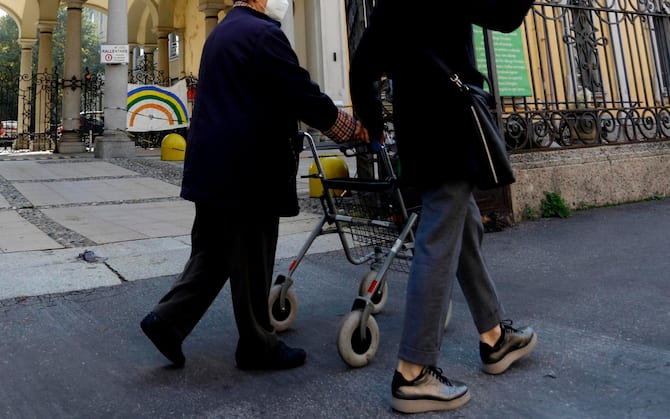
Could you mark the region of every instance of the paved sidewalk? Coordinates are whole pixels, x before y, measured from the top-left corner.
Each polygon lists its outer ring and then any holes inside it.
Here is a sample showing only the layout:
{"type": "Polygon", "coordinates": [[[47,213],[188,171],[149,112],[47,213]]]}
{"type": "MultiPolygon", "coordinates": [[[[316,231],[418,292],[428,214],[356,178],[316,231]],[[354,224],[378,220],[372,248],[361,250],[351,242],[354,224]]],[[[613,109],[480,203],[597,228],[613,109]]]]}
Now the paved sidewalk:
{"type": "MultiPolygon", "coordinates": [[[[194,213],[194,204],[179,197],[179,185],[183,162],[161,162],[159,150],[139,151],[138,159],[95,159],[90,152],[68,157],[44,153],[0,154],[0,299],[48,294],[116,285],[123,282],[180,273],[190,251],[190,234],[194,213]],[[88,250],[98,257],[97,262],[86,262],[78,256],[88,250]]],[[[281,219],[277,258],[294,257],[322,215],[304,209],[299,216],[281,219]]],[[[319,237],[309,252],[321,252],[342,248],[336,235],[319,237]]],[[[299,175],[307,174],[312,161],[306,151],[302,156],[299,175]]],[[[306,198],[309,192],[308,179],[299,178],[299,196],[306,198]]]]}

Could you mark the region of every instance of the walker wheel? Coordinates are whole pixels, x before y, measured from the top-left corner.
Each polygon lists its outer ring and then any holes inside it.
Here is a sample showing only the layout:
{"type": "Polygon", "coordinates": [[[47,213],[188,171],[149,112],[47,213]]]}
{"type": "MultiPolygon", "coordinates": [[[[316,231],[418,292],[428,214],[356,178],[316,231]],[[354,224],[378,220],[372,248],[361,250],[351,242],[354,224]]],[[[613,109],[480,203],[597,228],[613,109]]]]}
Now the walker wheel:
{"type": "Polygon", "coordinates": [[[368,316],[365,333],[365,338],[361,338],[360,328],[362,315],[362,310],[354,310],[347,314],[342,320],[338,329],[337,342],[337,348],[340,356],[345,363],[352,367],[362,367],[368,364],[374,357],[379,345],[379,327],[374,317],[368,316]]]}
{"type": "Polygon", "coordinates": [[[291,289],[287,289],[283,310],[280,299],[282,285],[273,285],[269,293],[268,303],[270,319],[271,324],[273,325],[277,332],[281,332],[289,328],[296,318],[298,311],[298,304],[297,299],[294,293],[291,289]]]}
{"type": "MultiPolygon", "coordinates": [[[[371,297],[370,299],[373,305],[372,312],[374,314],[380,313],[383,309],[388,299],[388,283],[384,277],[383,284],[383,288],[377,285],[377,289],[371,297]]],[[[359,296],[363,297],[367,295],[368,291],[376,277],[378,271],[371,270],[363,276],[360,282],[359,289],[359,296]]]]}

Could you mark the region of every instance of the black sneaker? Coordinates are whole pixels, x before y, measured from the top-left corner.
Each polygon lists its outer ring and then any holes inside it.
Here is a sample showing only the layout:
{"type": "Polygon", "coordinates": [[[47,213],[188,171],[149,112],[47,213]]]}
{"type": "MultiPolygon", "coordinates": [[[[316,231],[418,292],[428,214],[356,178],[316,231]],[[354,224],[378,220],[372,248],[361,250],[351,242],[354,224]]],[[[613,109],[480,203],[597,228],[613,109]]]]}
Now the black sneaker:
{"type": "Polygon", "coordinates": [[[466,385],[462,383],[450,380],[442,374],[442,370],[433,366],[429,366],[424,368],[420,375],[412,381],[407,380],[396,369],[392,383],[392,398],[391,405],[394,410],[404,413],[415,413],[431,411],[455,409],[470,401],[470,394],[466,385]]]}
{"type": "Polygon", "coordinates": [[[287,346],[284,342],[279,341],[278,345],[269,355],[264,357],[255,355],[249,352],[236,351],[236,363],[238,368],[244,370],[279,370],[295,368],[305,364],[306,352],[300,348],[294,348],[287,346]]]}
{"type": "Polygon", "coordinates": [[[159,351],[177,367],[182,367],[185,362],[185,358],[182,352],[182,341],[172,329],[161,319],[154,312],[150,312],[141,322],[141,329],[159,351]]]}
{"type": "Polygon", "coordinates": [[[531,327],[516,328],[512,327],[512,320],[500,322],[502,334],[494,348],[480,341],[480,357],[483,363],[483,371],[489,374],[500,374],[506,371],[510,367],[512,363],[532,352],[536,346],[537,340],[537,335],[531,327]]]}

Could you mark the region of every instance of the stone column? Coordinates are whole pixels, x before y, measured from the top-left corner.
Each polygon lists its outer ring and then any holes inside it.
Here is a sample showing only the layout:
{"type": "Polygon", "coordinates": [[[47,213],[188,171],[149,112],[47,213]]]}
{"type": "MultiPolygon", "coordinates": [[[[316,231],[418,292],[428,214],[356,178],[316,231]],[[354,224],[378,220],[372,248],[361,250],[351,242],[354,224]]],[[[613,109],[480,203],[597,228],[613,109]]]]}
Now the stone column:
{"type": "Polygon", "coordinates": [[[34,106],[33,110],[35,122],[35,133],[40,134],[44,134],[47,127],[48,111],[51,102],[50,91],[49,87],[45,85],[52,78],[53,70],[52,45],[53,32],[56,25],[56,21],[47,21],[43,20],[38,22],[39,38],[39,45],[37,71],[37,78],[38,82],[35,94],[34,106]]]}
{"type": "Polygon", "coordinates": [[[178,37],[179,41],[178,58],[176,63],[170,63],[171,68],[172,72],[178,74],[179,79],[186,77],[185,69],[184,50],[184,28],[177,28],[172,32],[178,37]]]}
{"type": "Polygon", "coordinates": [[[32,96],[31,88],[32,66],[32,49],[36,42],[36,39],[22,39],[19,40],[21,48],[20,65],[19,94],[17,106],[18,107],[17,126],[18,138],[13,145],[15,149],[24,149],[29,147],[29,119],[24,106],[24,102],[30,103],[32,96]]]}
{"type": "Polygon", "coordinates": [[[67,0],[66,37],[64,54],[63,91],[63,103],[62,107],[63,117],[63,132],[57,148],[58,153],[64,154],[85,153],[85,144],[81,141],[79,133],[81,97],[81,22],[83,0],[67,0]]]}
{"type": "Polygon", "coordinates": [[[169,48],[168,35],[172,30],[172,28],[162,27],[157,27],[157,38],[158,60],[158,64],[157,66],[158,70],[168,82],[170,84],[171,77],[169,63],[169,48]]]}
{"type": "MultiPolygon", "coordinates": [[[[135,144],[127,135],[126,130],[128,73],[128,63],[123,64],[105,64],[104,108],[105,128],[102,136],[95,139],[94,154],[96,158],[126,158],[135,156],[135,144]]],[[[127,0],[109,0],[108,9],[107,45],[128,45],[128,29],[127,12],[128,4],[127,0]]]]}
{"type": "Polygon", "coordinates": [[[286,14],[284,18],[281,22],[281,27],[282,31],[286,34],[289,41],[294,49],[296,48],[295,37],[295,21],[294,16],[293,1],[289,2],[289,7],[286,14]]]}
{"type": "Polygon", "coordinates": [[[205,37],[206,39],[218,23],[218,13],[223,10],[228,9],[232,4],[230,0],[218,0],[212,1],[204,0],[200,0],[198,8],[199,11],[205,14],[205,37]]]}
{"type": "Polygon", "coordinates": [[[37,69],[38,72],[45,72],[50,73],[53,67],[52,50],[52,42],[53,32],[57,23],[56,21],[52,21],[40,20],[37,25],[39,32],[39,45],[37,69]]]}
{"type": "Polygon", "coordinates": [[[133,43],[129,43],[129,67],[128,74],[131,79],[134,74],[135,66],[136,68],[135,62],[137,51],[137,44],[133,43]]]}

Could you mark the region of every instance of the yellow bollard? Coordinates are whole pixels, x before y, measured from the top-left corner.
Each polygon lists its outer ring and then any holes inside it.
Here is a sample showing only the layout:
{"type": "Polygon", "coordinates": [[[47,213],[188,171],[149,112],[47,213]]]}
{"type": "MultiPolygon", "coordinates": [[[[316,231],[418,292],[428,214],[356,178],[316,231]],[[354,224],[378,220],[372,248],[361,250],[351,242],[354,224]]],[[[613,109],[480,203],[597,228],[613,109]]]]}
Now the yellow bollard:
{"type": "MultiPolygon", "coordinates": [[[[322,156],[320,159],[324,172],[325,179],[342,178],[349,178],[349,172],[348,165],[342,156],[322,156]]],[[[323,188],[320,179],[316,178],[309,178],[309,196],[313,198],[320,198],[323,194],[323,188]]],[[[309,175],[316,175],[318,171],[314,161],[309,168],[309,175]]],[[[334,196],[338,196],[345,192],[341,190],[332,190],[331,193],[334,196]]]]}
{"type": "Polygon", "coordinates": [[[161,142],[161,160],[168,161],[183,161],[185,156],[186,144],[186,140],[180,135],[176,133],[170,133],[165,136],[161,142]]]}

